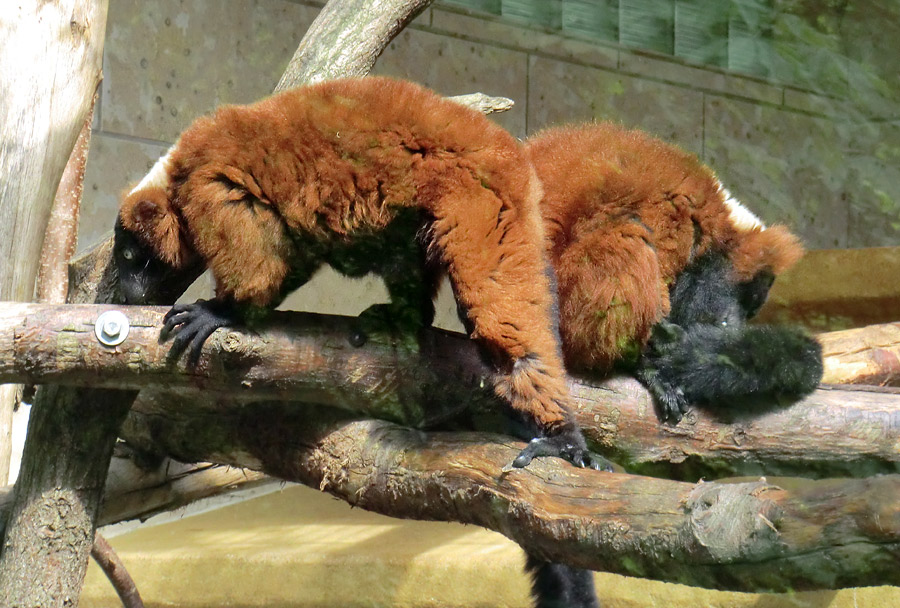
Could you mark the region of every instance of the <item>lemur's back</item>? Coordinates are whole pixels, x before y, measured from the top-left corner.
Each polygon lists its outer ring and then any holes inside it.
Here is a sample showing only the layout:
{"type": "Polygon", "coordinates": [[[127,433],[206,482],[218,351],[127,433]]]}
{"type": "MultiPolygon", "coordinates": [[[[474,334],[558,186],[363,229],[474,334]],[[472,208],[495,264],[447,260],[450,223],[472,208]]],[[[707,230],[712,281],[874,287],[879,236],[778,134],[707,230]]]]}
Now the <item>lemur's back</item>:
{"type": "MultiPolygon", "coordinates": [[[[337,80],[282,93],[248,106],[224,106],[208,117],[198,120],[182,135],[179,145],[180,154],[173,160],[175,182],[206,167],[224,173],[223,178],[277,209],[293,229],[317,230],[325,226],[342,235],[362,226],[383,227],[393,216],[394,208],[432,205],[436,180],[454,179],[453,173],[462,170],[484,184],[512,207],[522,208],[533,183],[519,146],[511,136],[479,113],[447,100],[412,83],[384,78],[337,80]]],[[[176,198],[176,203],[197,205],[197,199],[188,195],[176,198]]]]}

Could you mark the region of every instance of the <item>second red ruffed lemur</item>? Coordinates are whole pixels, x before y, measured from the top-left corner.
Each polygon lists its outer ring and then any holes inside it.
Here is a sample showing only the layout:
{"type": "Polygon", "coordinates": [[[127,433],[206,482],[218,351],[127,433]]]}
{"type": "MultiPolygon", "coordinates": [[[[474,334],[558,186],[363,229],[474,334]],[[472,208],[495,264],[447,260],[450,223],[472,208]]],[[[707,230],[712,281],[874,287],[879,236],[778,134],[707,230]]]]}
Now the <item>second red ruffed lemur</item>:
{"type": "Polygon", "coordinates": [[[374,271],[384,278],[392,304],[363,314],[389,317],[412,329],[432,323],[434,292],[441,273],[448,273],[472,336],[491,357],[496,368],[494,391],[529,423],[536,437],[512,464],[522,467],[537,455],[558,455],[579,466],[609,467],[588,452],[573,415],[555,327],[555,300],[543,247],[544,235],[539,210],[542,189],[518,142],[480,114],[411,83],[382,77],[331,81],[285,92],[247,106],[225,106],[193,123],[151,171],[122,201],[116,227],[115,257],[122,290],[130,302],[145,302],[165,280],[199,264],[210,269],[217,285],[215,300],[173,307],[166,318],[164,334],[175,334],[173,351],[189,350],[189,360],[197,362],[203,342],[216,328],[252,318],[260,311],[273,308],[325,263],[352,277],[374,271]]]}
{"type": "Polygon", "coordinates": [[[567,368],[608,372],[615,364],[629,367],[654,396],[663,419],[678,422],[691,402],[722,405],[729,402],[803,396],[814,389],[822,375],[821,347],[814,339],[794,327],[744,326],[764,302],[775,276],[792,266],[804,253],[799,240],[782,225],[767,227],[727,191],[711,169],[689,153],[638,130],[629,130],[610,122],[549,129],[527,140],[526,148],[545,190],[542,208],[550,258],[557,275],[561,334],[567,368]]]}
{"type": "MultiPolygon", "coordinates": [[[[722,186],[712,170],[692,155],[643,132],[608,123],[552,128],[530,138],[525,146],[545,189],[542,210],[550,259],[557,275],[561,333],[566,365],[571,369],[607,372],[616,365],[630,370],[650,391],[664,420],[678,422],[692,402],[734,406],[731,412],[740,412],[747,401],[770,401],[783,396],[797,398],[813,390],[822,376],[821,346],[799,329],[780,326],[745,326],[765,300],[773,279],[800,259],[804,249],[784,226],[766,227],[722,186]]],[[[562,564],[549,564],[529,555],[527,563],[538,608],[598,608],[592,573],[562,564]]]]}

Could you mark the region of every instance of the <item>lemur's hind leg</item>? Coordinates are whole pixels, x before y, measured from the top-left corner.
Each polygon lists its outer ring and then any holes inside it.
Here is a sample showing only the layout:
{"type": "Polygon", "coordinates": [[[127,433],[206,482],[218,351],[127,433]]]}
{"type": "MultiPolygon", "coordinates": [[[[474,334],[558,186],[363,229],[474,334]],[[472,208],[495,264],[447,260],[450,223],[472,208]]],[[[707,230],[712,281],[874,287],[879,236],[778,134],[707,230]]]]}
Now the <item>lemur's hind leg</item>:
{"type": "Polygon", "coordinates": [[[599,608],[599,603],[596,595],[593,572],[558,563],[549,563],[527,553],[525,569],[531,576],[532,595],[535,600],[534,608],[599,608]]]}
{"type": "Polygon", "coordinates": [[[567,363],[577,362],[596,371],[607,372],[616,362],[634,363],[653,326],[669,312],[668,287],[664,282],[656,253],[647,241],[648,229],[640,222],[628,220],[611,220],[600,230],[581,230],[564,249],[555,263],[561,304],[560,326],[567,363]]]}

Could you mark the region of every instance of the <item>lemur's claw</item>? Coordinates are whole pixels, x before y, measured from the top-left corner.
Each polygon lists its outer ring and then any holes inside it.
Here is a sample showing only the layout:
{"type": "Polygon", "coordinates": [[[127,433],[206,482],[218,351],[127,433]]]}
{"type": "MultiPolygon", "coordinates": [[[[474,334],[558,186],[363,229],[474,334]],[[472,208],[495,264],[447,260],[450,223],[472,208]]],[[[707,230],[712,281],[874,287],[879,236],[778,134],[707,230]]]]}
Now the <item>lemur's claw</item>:
{"type": "Polygon", "coordinates": [[[688,404],[683,391],[681,388],[674,388],[673,390],[662,392],[655,395],[660,411],[660,416],[662,421],[676,425],[679,423],[688,409],[688,404]]]}
{"type": "Polygon", "coordinates": [[[188,367],[194,367],[198,364],[204,342],[218,328],[229,325],[234,321],[233,315],[223,303],[214,300],[210,301],[200,300],[192,304],[178,304],[172,307],[164,317],[164,325],[159,338],[160,343],[166,341],[170,336],[174,336],[173,343],[168,356],[173,359],[178,359],[186,350],[188,353],[188,367]]]}
{"type": "Polygon", "coordinates": [[[550,436],[534,438],[529,443],[511,463],[502,468],[502,472],[508,472],[515,468],[525,468],[535,457],[548,456],[561,458],[580,468],[590,468],[603,471],[613,471],[610,461],[588,450],[580,431],[574,426],[571,430],[566,430],[550,436]]]}

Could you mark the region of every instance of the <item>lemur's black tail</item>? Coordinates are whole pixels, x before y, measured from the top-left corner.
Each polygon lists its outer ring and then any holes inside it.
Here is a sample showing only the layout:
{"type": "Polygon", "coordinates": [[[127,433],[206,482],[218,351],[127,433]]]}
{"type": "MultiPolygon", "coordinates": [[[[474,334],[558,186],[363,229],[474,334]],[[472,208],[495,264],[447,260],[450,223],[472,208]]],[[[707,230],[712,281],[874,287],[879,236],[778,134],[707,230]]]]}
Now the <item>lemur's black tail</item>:
{"type": "Polygon", "coordinates": [[[540,560],[531,555],[527,555],[526,570],[532,576],[532,594],[535,608],[601,608],[597,599],[592,572],[558,563],[551,563],[540,560]]]}
{"type": "Polygon", "coordinates": [[[653,369],[662,384],[680,388],[688,402],[726,405],[730,399],[768,400],[772,398],[799,398],[813,391],[821,379],[823,371],[821,345],[800,329],[790,327],[758,325],[733,328],[710,325],[695,325],[687,328],[661,343],[657,342],[646,353],[642,365],[653,369]]]}

